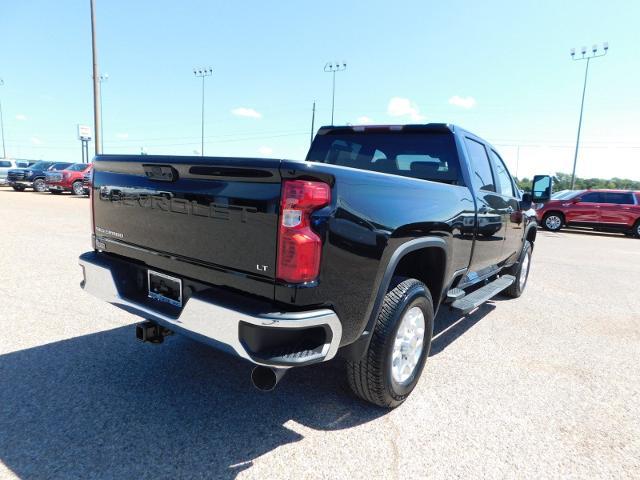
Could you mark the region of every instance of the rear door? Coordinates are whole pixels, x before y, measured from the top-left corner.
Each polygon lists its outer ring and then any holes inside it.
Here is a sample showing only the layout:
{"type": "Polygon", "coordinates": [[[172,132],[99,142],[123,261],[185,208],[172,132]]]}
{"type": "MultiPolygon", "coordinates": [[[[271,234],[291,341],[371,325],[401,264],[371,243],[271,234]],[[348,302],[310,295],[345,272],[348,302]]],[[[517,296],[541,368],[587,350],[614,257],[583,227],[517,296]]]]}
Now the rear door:
{"type": "Polygon", "coordinates": [[[600,220],[601,196],[600,192],[593,191],[585,193],[575,200],[572,200],[565,213],[565,216],[567,223],[598,223],[600,220]]]}
{"type": "Polygon", "coordinates": [[[107,155],[97,157],[94,167],[94,222],[96,235],[104,241],[142,249],[197,265],[241,272],[269,278],[275,277],[280,189],[279,160],[253,159],[107,155]]]}
{"type": "Polygon", "coordinates": [[[632,227],[637,216],[637,209],[635,199],[632,192],[601,192],[600,223],[608,225],[623,227],[625,226],[632,227]]]}
{"type": "Polygon", "coordinates": [[[507,215],[508,202],[496,191],[496,182],[494,178],[487,151],[484,144],[472,138],[467,136],[465,142],[469,159],[472,184],[477,203],[477,232],[472,257],[470,270],[477,272],[500,263],[503,259],[502,253],[506,232],[505,215],[507,215]]]}

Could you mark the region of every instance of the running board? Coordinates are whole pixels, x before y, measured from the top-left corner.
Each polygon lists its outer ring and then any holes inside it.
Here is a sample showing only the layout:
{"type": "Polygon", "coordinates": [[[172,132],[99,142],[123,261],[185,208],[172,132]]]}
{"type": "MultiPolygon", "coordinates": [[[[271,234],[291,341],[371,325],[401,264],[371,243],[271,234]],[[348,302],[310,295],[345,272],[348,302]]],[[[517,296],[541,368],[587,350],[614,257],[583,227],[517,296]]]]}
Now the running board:
{"type": "Polygon", "coordinates": [[[504,275],[481,288],[455,301],[451,304],[451,308],[460,311],[464,316],[513,284],[515,277],[510,275],[504,275]]]}

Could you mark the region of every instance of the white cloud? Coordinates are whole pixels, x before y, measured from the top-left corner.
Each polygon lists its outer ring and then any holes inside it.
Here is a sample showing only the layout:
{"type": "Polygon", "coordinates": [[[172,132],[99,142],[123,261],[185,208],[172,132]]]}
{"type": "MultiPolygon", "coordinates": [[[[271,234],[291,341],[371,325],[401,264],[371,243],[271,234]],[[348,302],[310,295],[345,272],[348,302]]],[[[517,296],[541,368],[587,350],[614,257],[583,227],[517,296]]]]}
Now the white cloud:
{"type": "Polygon", "coordinates": [[[231,114],[242,117],[256,118],[257,119],[262,118],[262,114],[258,112],[255,109],[251,108],[243,107],[239,107],[231,110],[231,114]]]}
{"type": "Polygon", "coordinates": [[[129,138],[129,134],[125,132],[121,132],[116,134],[116,138],[123,140],[127,139],[129,138]]]}
{"type": "Polygon", "coordinates": [[[18,114],[15,116],[16,120],[21,121],[25,121],[27,120],[27,116],[23,114],[18,114]]]}
{"type": "Polygon", "coordinates": [[[450,97],[448,102],[449,104],[463,108],[468,109],[475,107],[477,103],[474,97],[469,96],[465,97],[461,97],[457,95],[450,97]]]}
{"type": "Polygon", "coordinates": [[[420,113],[418,106],[411,102],[409,99],[400,97],[394,97],[390,99],[387,110],[388,115],[395,117],[399,117],[408,116],[413,121],[421,121],[425,119],[425,116],[420,113]]]}
{"type": "Polygon", "coordinates": [[[258,152],[262,155],[270,155],[273,153],[273,149],[271,147],[265,146],[261,146],[258,150],[258,152]]]}
{"type": "Polygon", "coordinates": [[[363,125],[364,124],[373,124],[374,122],[370,117],[366,116],[361,116],[356,119],[356,123],[359,124],[363,125]]]}
{"type": "Polygon", "coordinates": [[[42,141],[37,137],[31,137],[31,139],[30,140],[33,145],[41,145],[42,143],[42,141]]]}

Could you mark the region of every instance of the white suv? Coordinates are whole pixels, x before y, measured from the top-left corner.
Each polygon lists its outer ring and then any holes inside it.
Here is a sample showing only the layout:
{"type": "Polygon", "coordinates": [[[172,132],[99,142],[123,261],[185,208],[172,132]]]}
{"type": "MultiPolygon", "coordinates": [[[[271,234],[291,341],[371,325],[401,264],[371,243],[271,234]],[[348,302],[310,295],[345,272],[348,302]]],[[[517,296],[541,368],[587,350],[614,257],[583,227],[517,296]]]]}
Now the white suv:
{"type": "Polygon", "coordinates": [[[0,185],[7,185],[7,174],[10,169],[19,168],[27,168],[33,163],[26,160],[18,160],[0,159],[0,185]]]}

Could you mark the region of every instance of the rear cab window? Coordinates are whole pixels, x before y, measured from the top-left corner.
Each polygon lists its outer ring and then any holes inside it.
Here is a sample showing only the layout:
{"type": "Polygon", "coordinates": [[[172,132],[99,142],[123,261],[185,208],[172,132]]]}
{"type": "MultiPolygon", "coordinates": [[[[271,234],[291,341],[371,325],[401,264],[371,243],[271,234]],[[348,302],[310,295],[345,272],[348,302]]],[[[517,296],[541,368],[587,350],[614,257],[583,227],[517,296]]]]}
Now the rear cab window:
{"type": "Polygon", "coordinates": [[[419,131],[369,131],[359,132],[347,130],[335,130],[315,137],[306,161],[324,163],[365,170],[463,186],[455,140],[453,133],[419,131]]]}

